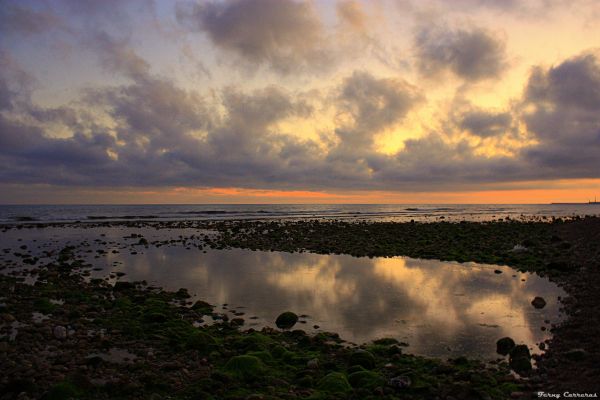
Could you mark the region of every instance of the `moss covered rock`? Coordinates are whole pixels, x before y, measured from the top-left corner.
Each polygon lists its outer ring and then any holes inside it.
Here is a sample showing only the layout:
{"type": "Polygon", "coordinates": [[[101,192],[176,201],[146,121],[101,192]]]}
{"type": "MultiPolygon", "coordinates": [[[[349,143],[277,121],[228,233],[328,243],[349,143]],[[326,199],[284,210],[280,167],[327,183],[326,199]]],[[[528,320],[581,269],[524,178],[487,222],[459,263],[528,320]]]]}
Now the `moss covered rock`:
{"type": "Polygon", "coordinates": [[[288,311],[279,315],[276,320],[276,326],[281,329],[289,329],[293,327],[297,322],[298,321],[298,317],[295,313],[288,311]]]}
{"type": "Polygon", "coordinates": [[[352,387],[356,388],[360,388],[373,389],[377,387],[385,384],[385,380],[378,374],[374,372],[370,371],[358,371],[353,373],[348,376],[348,380],[352,387]]]}
{"type": "Polygon", "coordinates": [[[322,378],[318,383],[318,389],[326,392],[333,393],[344,393],[351,392],[352,388],[344,374],[339,372],[331,372],[322,378]]]}
{"type": "Polygon", "coordinates": [[[376,361],[374,355],[368,351],[364,350],[357,350],[350,356],[349,365],[352,366],[358,365],[366,369],[374,369],[376,361]]]}
{"type": "Polygon", "coordinates": [[[236,377],[244,379],[252,379],[257,377],[261,375],[264,371],[264,367],[261,360],[258,357],[249,355],[241,355],[232,357],[225,365],[225,370],[236,377]]]}
{"type": "Polygon", "coordinates": [[[214,338],[210,335],[202,331],[198,331],[188,336],[186,342],[186,346],[188,349],[195,350],[199,351],[203,353],[207,353],[217,346],[217,343],[214,338]]]}

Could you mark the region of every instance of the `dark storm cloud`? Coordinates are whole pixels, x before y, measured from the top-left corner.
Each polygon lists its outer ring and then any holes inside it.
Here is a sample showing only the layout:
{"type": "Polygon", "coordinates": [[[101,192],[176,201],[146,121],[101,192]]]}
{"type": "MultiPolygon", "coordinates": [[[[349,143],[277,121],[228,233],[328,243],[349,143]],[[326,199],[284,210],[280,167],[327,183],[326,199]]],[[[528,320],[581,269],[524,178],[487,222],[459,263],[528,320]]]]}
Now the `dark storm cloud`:
{"type": "Polygon", "coordinates": [[[546,70],[540,67],[534,68],[525,92],[524,106],[534,110],[524,113],[524,120],[528,128],[540,142],[538,145],[524,151],[523,156],[540,167],[540,172],[549,176],[556,174],[571,177],[598,177],[600,170],[599,156],[600,152],[600,61],[597,54],[585,54],[567,60],[560,64],[546,70]]]}
{"type": "Polygon", "coordinates": [[[434,25],[420,28],[414,37],[414,43],[419,71],[426,77],[438,77],[442,71],[450,71],[459,77],[467,81],[475,81],[499,76],[505,66],[505,47],[503,42],[488,31],[479,28],[463,29],[452,29],[434,25]]]}
{"type": "Polygon", "coordinates": [[[32,89],[36,82],[30,74],[23,70],[9,53],[0,49],[0,111],[4,110],[8,111],[16,107],[18,103],[28,103],[32,89]]]}
{"type": "Polygon", "coordinates": [[[590,54],[576,57],[550,68],[534,68],[522,101],[510,114],[489,112],[470,107],[459,111],[449,124],[421,138],[405,141],[403,148],[394,155],[379,154],[373,146],[376,135],[399,124],[423,97],[418,89],[400,79],[382,78],[363,71],[353,72],[331,91],[333,96],[312,96],[310,104],[304,95],[273,85],[251,91],[233,87],[220,90],[211,101],[195,92],[178,86],[173,81],[151,73],[145,60],[133,51],[126,40],[98,33],[89,42],[107,71],[129,78],[124,84],[87,90],[86,96],[71,105],[55,108],[32,105],[25,73],[5,53],[0,59],[8,68],[0,70],[0,181],[70,185],[119,186],[225,186],[302,189],[333,189],[440,190],[503,181],[599,176],[597,156],[600,152],[600,69],[597,56],[590,54]],[[469,140],[448,141],[449,133],[456,125],[482,137],[501,137],[515,122],[510,117],[521,118],[537,142],[510,156],[485,156],[469,140]],[[316,107],[332,107],[337,117],[329,134],[337,140],[327,143],[299,138],[281,130],[279,123],[291,117],[310,119],[316,107]],[[64,137],[53,136],[48,127],[61,125],[64,137]]]}
{"type": "Polygon", "coordinates": [[[189,30],[206,33],[214,45],[220,49],[233,53],[248,63],[259,66],[266,65],[279,72],[286,73],[307,67],[324,66],[328,58],[327,53],[319,47],[322,37],[322,27],[318,17],[309,3],[292,0],[230,0],[226,1],[211,1],[196,3],[178,3],[176,14],[178,21],[189,30]]]}
{"type": "Polygon", "coordinates": [[[61,20],[55,15],[45,10],[39,11],[24,7],[16,1],[4,1],[0,3],[0,31],[2,34],[31,35],[43,33],[50,29],[56,28],[61,26],[61,20]]]}
{"type": "Polygon", "coordinates": [[[500,136],[507,133],[511,125],[512,119],[511,115],[506,112],[497,113],[480,110],[471,110],[463,113],[459,116],[458,125],[462,130],[465,130],[476,136],[484,138],[500,136]]]}

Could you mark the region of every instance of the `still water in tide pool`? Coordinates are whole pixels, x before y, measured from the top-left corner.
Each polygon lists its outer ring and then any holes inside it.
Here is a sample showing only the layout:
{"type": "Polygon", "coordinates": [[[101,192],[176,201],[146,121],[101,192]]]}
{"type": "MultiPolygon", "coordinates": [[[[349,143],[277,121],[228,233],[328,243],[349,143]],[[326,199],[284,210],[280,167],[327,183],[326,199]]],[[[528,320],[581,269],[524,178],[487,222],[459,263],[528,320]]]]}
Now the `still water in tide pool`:
{"type": "Polygon", "coordinates": [[[174,248],[147,249],[144,254],[110,256],[109,261],[123,261],[116,270],[125,272],[128,279],[146,281],[174,290],[184,286],[197,296],[217,306],[219,312],[243,312],[247,327],[271,326],[279,313],[288,310],[307,315],[306,323],[295,326],[310,332],[320,330],[337,332],[344,339],[358,344],[378,338],[392,337],[409,344],[406,352],[437,357],[464,355],[482,358],[495,358],[495,341],[509,335],[517,342],[525,343],[537,350],[537,344],[548,338],[549,324],[559,321],[557,297],[565,294],[552,283],[535,275],[517,272],[509,268],[470,264],[461,264],[399,257],[370,259],[339,255],[321,255],[302,253],[256,252],[244,250],[185,251],[174,248]],[[535,309],[530,303],[535,296],[542,296],[548,303],[542,310],[535,309]]]}
{"type": "MultiPolygon", "coordinates": [[[[566,295],[561,289],[549,281],[534,274],[520,273],[508,267],[467,263],[463,264],[401,257],[387,258],[359,258],[343,255],[327,255],[255,251],[237,249],[200,251],[196,248],[186,249],[183,245],[136,246],[136,255],[120,240],[129,229],[101,229],[109,235],[100,236],[100,229],[46,229],[8,232],[2,237],[4,244],[12,246],[27,242],[39,250],[59,249],[66,244],[78,246],[82,257],[99,270],[92,271],[92,277],[107,277],[110,272],[125,272],[120,279],[133,281],[146,280],[149,284],[172,290],[187,288],[194,297],[216,305],[215,311],[221,313],[244,313],[245,327],[259,329],[264,326],[273,326],[277,315],[288,310],[308,316],[294,327],[309,332],[328,331],[338,333],[344,340],[359,344],[379,338],[390,337],[409,344],[405,351],[414,354],[445,358],[461,355],[484,359],[496,359],[495,344],[500,337],[510,336],[518,343],[524,343],[539,353],[538,344],[549,338],[551,325],[560,321],[558,297],[566,295]],[[94,245],[83,251],[93,238],[110,241],[102,247],[109,253],[97,259],[94,245]],[[535,309],[530,303],[535,296],[542,296],[548,302],[543,309],[535,309]],[[16,242],[16,237],[23,237],[23,242],[16,242]]],[[[145,232],[149,240],[181,233],[176,231],[157,230],[145,232]]]]}

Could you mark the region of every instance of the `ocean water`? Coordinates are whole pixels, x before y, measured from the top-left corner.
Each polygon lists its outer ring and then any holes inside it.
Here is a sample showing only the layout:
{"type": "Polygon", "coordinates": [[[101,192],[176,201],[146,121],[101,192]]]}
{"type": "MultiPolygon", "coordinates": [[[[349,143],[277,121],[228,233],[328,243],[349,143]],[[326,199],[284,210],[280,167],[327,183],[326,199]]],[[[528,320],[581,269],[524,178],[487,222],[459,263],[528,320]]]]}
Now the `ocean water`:
{"type": "Polygon", "coordinates": [[[591,215],[600,215],[600,204],[529,204],[525,205],[495,204],[478,205],[468,204],[436,205],[412,204],[335,204],[212,204],[210,205],[0,205],[0,223],[71,222],[80,221],[155,220],[203,220],[248,219],[347,219],[377,221],[423,221],[444,219],[448,220],[486,221],[503,218],[520,219],[564,217],[591,215]]]}

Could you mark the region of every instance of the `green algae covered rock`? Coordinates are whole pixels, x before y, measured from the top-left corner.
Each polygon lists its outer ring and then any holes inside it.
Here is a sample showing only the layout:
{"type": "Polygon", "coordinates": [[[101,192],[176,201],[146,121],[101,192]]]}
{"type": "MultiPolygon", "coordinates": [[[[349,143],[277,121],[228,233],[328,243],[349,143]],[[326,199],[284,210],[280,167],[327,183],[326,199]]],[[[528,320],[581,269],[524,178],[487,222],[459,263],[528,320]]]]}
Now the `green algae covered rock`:
{"type": "Polygon", "coordinates": [[[298,321],[298,317],[295,313],[288,311],[279,315],[276,320],[276,326],[281,329],[289,329],[293,327],[296,323],[298,321]]]}
{"type": "Polygon", "coordinates": [[[374,369],[376,360],[373,354],[365,350],[357,350],[350,356],[349,365],[352,366],[358,365],[366,369],[374,369]]]}
{"type": "Polygon", "coordinates": [[[215,347],[216,347],[217,343],[214,338],[210,335],[206,333],[201,331],[197,331],[187,337],[186,346],[188,349],[195,350],[199,351],[203,353],[207,353],[215,347]]]}
{"type": "Polygon", "coordinates": [[[351,386],[343,373],[336,372],[332,372],[322,378],[318,383],[318,389],[326,392],[333,393],[346,393],[352,390],[351,386]]]}
{"type": "Polygon", "coordinates": [[[261,360],[255,356],[247,355],[233,356],[225,365],[225,370],[236,377],[248,380],[260,376],[264,372],[264,368],[263,364],[261,360]]]}
{"type": "Polygon", "coordinates": [[[349,375],[348,378],[349,383],[355,388],[360,388],[373,389],[377,387],[385,384],[385,380],[378,374],[374,372],[370,371],[358,371],[349,375]]]}

